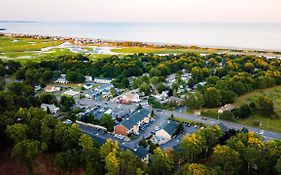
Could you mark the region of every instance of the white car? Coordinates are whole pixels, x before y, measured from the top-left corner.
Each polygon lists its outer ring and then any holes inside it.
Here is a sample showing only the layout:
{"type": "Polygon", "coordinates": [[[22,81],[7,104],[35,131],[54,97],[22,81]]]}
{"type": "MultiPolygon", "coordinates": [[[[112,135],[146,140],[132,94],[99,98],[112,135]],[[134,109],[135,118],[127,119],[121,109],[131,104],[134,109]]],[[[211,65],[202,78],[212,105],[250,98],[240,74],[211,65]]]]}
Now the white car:
{"type": "Polygon", "coordinates": [[[156,132],[157,131],[161,129],[159,128],[161,127],[157,126],[154,128],[156,132]]]}

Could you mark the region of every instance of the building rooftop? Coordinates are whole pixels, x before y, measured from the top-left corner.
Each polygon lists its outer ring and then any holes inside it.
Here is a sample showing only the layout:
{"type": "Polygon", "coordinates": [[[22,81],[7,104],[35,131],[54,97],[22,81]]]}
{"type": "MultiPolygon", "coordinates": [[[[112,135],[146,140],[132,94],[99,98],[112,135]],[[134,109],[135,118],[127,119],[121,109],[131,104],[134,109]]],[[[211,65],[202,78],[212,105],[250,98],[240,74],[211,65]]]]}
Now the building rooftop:
{"type": "Polygon", "coordinates": [[[135,153],[137,157],[141,159],[145,157],[149,152],[149,150],[144,148],[145,147],[139,146],[141,147],[138,147],[137,151],[135,153]]]}
{"type": "Polygon", "coordinates": [[[167,124],[163,129],[170,135],[174,135],[172,134],[176,131],[177,127],[178,124],[174,121],[170,121],[170,119],[167,124]]]}
{"type": "Polygon", "coordinates": [[[135,111],[131,116],[120,123],[122,125],[129,129],[130,129],[140,121],[144,120],[144,118],[148,116],[150,113],[151,112],[146,109],[142,108],[142,109],[135,111]]]}

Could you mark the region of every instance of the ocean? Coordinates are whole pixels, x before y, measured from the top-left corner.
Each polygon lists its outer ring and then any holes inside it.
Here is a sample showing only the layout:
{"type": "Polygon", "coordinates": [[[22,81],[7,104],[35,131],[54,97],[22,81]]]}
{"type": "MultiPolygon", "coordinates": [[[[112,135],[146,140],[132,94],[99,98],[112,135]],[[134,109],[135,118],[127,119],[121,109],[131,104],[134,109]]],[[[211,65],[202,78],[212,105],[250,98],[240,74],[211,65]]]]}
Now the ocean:
{"type": "Polygon", "coordinates": [[[176,44],[189,45],[194,45],[206,47],[235,48],[268,50],[281,51],[281,23],[140,23],[118,22],[0,22],[0,28],[5,28],[6,30],[0,32],[15,33],[50,35],[92,38],[97,39],[121,41],[137,41],[151,43],[176,44]]]}

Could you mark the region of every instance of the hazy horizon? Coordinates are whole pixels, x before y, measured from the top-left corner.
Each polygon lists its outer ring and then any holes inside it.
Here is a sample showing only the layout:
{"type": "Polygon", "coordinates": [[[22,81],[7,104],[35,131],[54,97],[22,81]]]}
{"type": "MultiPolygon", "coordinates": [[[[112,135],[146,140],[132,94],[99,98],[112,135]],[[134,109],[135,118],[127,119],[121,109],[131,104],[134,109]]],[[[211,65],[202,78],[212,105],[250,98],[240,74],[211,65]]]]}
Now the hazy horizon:
{"type": "Polygon", "coordinates": [[[172,0],[102,0],[61,0],[57,1],[53,0],[8,0],[2,0],[0,8],[0,20],[17,21],[33,21],[46,22],[50,21],[67,22],[179,22],[183,23],[190,22],[209,23],[246,23],[250,22],[255,23],[262,23],[266,22],[271,23],[277,23],[281,22],[281,13],[280,9],[281,5],[281,0],[238,0],[234,1],[216,0],[208,1],[210,0],[172,0]]]}

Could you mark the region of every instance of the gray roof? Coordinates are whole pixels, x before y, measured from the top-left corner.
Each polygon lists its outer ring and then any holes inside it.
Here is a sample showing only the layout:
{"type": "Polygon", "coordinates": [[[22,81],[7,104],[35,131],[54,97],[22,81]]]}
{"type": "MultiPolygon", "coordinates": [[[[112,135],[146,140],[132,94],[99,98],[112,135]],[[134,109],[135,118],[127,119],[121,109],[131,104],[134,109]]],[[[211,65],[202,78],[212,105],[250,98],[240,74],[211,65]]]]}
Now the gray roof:
{"type": "Polygon", "coordinates": [[[141,159],[145,157],[149,152],[149,150],[144,148],[145,147],[139,146],[141,147],[138,147],[137,151],[135,153],[137,157],[141,159]]]}
{"type": "Polygon", "coordinates": [[[168,123],[163,129],[170,135],[171,135],[176,131],[177,127],[177,123],[174,121],[168,121],[168,123]]]}
{"type": "Polygon", "coordinates": [[[218,125],[223,132],[225,132],[229,130],[229,129],[225,124],[221,123],[218,124],[218,125]]]}
{"type": "Polygon", "coordinates": [[[142,109],[136,111],[128,118],[122,121],[120,124],[124,126],[128,129],[130,129],[140,121],[144,120],[144,118],[148,116],[150,113],[151,112],[146,109],[142,108],[142,109]]]}

